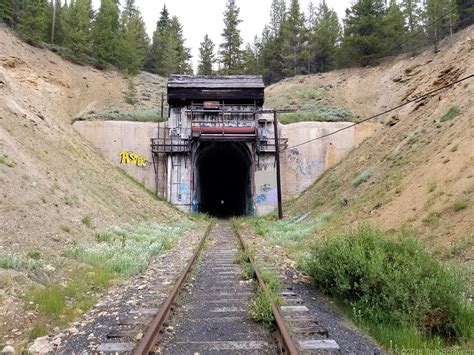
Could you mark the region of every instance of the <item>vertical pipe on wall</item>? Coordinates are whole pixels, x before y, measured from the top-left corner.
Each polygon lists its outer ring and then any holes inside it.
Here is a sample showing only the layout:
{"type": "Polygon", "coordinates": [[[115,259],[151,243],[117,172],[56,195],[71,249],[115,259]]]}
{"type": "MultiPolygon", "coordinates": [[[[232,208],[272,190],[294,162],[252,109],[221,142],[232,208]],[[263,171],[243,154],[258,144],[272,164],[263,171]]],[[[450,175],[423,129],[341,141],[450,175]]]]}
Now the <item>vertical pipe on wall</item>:
{"type": "Polygon", "coordinates": [[[278,207],[278,219],[283,219],[282,197],[281,188],[281,179],[280,156],[280,150],[279,143],[278,128],[277,111],[274,111],[274,116],[273,120],[274,128],[275,150],[276,168],[277,191],[278,207]]]}

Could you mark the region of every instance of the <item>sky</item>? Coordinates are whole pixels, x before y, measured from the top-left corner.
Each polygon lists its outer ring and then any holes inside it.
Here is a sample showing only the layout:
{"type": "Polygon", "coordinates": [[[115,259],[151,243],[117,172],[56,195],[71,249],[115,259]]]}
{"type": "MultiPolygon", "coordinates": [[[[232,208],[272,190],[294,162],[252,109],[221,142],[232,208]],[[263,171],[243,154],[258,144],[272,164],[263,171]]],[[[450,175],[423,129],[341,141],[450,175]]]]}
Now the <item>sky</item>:
{"type": "MultiPolygon", "coordinates": [[[[227,0],[136,0],[136,5],[140,10],[147,27],[147,31],[151,39],[162,9],[165,3],[171,15],[176,15],[182,24],[187,47],[191,48],[193,67],[196,69],[199,57],[199,46],[207,33],[216,45],[216,49],[221,40],[221,34],[223,30],[223,14],[227,0]]],[[[263,28],[269,21],[270,8],[272,0],[237,0],[237,4],[240,8],[240,17],[243,22],[239,25],[244,43],[253,42],[255,35],[261,35],[263,28]]],[[[350,6],[351,0],[327,0],[327,4],[335,10],[340,18],[344,16],[346,8],[350,6]]],[[[300,0],[300,4],[303,11],[307,11],[310,0],[300,0]]],[[[93,0],[94,6],[98,7],[100,0],[93,0]]],[[[320,0],[313,0],[313,4],[318,4],[320,0]]]]}

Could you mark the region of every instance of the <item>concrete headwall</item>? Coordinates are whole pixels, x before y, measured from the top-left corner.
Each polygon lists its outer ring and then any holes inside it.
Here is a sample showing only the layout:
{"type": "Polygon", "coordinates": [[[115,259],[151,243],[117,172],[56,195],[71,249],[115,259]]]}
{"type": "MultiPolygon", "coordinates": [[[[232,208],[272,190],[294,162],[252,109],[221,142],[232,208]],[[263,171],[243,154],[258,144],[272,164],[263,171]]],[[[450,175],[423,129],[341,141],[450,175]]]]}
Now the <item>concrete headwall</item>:
{"type": "Polygon", "coordinates": [[[353,124],[352,122],[303,122],[286,125],[280,125],[281,133],[282,137],[288,138],[288,145],[289,149],[282,155],[282,193],[284,198],[288,199],[300,193],[312,184],[324,171],[337,163],[352,149],[360,144],[363,140],[374,132],[376,125],[372,124],[363,124],[352,127],[337,133],[337,134],[293,148],[292,147],[349,126],[353,124]]]}
{"type": "MultiPolygon", "coordinates": [[[[280,125],[281,136],[287,138],[289,149],[281,156],[282,170],[282,194],[285,199],[295,196],[311,185],[325,170],[338,162],[352,149],[358,145],[375,130],[376,125],[368,124],[355,126],[329,137],[294,148],[291,147],[351,125],[350,122],[327,123],[323,122],[304,122],[287,125],[280,125]]],[[[156,138],[158,134],[158,127],[165,127],[168,123],[155,123],[108,121],[80,121],[73,124],[76,130],[102,152],[107,159],[124,170],[130,175],[152,191],[157,193],[157,186],[151,151],[151,138],[156,138]]],[[[273,154],[263,154],[255,165],[254,192],[254,201],[257,214],[261,215],[271,212],[276,206],[275,162],[273,154]]],[[[187,164],[180,164],[183,169],[178,169],[164,181],[160,181],[162,185],[160,189],[166,188],[166,198],[184,209],[190,210],[192,202],[190,187],[191,181],[190,173],[191,161],[187,164]]],[[[171,160],[168,159],[168,171],[171,171],[171,160]]]]}
{"type": "MultiPolygon", "coordinates": [[[[140,182],[151,191],[156,192],[156,182],[151,150],[151,138],[156,138],[158,134],[158,123],[138,122],[110,121],[79,121],[74,123],[74,128],[77,131],[97,148],[98,148],[105,158],[124,170],[131,176],[140,182]]],[[[163,122],[159,125],[165,125],[163,122]]]]}

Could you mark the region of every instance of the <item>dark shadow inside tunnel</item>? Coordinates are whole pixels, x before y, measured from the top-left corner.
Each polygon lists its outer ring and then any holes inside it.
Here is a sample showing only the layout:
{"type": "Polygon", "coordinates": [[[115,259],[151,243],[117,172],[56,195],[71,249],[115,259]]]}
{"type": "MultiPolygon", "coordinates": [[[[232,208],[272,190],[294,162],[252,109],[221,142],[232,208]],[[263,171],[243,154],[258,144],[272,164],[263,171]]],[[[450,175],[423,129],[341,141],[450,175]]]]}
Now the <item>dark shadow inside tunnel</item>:
{"type": "Polygon", "coordinates": [[[226,218],[234,216],[243,216],[251,213],[251,204],[247,203],[251,200],[251,176],[250,172],[251,164],[251,159],[247,148],[243,143],[233,142],[207,142],[202,144],[198,151],[196,162],[196,190],[195,195],[199,205],[198,212],[205,213],[220,218],[226,218]]]}

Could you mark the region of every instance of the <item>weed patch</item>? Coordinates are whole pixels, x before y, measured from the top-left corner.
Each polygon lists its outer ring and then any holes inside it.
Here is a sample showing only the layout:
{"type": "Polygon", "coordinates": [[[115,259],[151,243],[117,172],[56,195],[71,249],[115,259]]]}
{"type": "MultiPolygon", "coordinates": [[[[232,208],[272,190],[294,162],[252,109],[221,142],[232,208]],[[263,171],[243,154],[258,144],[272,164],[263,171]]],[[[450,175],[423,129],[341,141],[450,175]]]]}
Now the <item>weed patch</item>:
{"type": "Polygon", "coordinates": [[[246,220],[254,229],[257,234],[263,236],[272,243],[285,247],[298,248],[302,246],[307,238],[312,235],[316,228],[323,226],[329,220],[330,216],[329,214],[321,214],[316,220],[308,222],[304,221],[298,221],[298,218],[294,218],[287,220],[283,220],[269,221],[263,218],[247,218],[246,220]]]}
{"type": "Polygon", "coordinates": [[[450,108],[448,112],[441,117],[440,122],[450,121],[451,120],[455,118],[455,117],[459,115],[460,111],[459,107],[455,106],[454,106],[450,108]]]}
{"type": "Polygon", "coordinates": [[[369,180],[374,174],[373,170],[369,168],[363,171],[352,181],[352,185],[353,187],[357,187],[361,185],[363,183],[369,180]]]}
{"type": "Polygon", "coordinates": [[[354,117],[350,111],[346,109],[337,107],[325,106],[321,107],[317,107],[311,106],[303,109],[302,111],[293,113],[289,113],[280,115],[279,120],[282,124],[287,124],[301,122],[336,122],[353,121],[354,117]]]}
{"type": "Polygon", "coordinates": [[[312,278],[315,285],[327,294],[333,296],[352,310],[354,320],[365,324],[374,331],[382,342],[387,341],[386,335],[391,333],[389,328],[376,328],[380,325],[389,325],[398,332],[402,329],[415,329],[418,334],[433,340],[439,337],[448,342],[471,340],[473,335],[474,308],[468,302],[467,297],[470,293],[470,285],[464,272],[454,267],[448,267],[441,264],[426,251],[421,246],[413,236],[402,234],[396,239],[388,239],[383,232],[368,226],[363,226],[355,231],[324,240],[314,247],[306,258],[304,265],[305,270],[312,278]]]}
{"type": "Polygon", "coordinates": [[[5,269],[9,269],[18,270],[22,268],[23,263],[21,258],[16,256],[10,255],[0,255],[0,268],[5,269]]]}
{"type": "Polygon", "coordinates": [[[89,215],[84,216],[81,220],[81,223],[88,227],[91,227],[92,223],[92,217],[89,215]]]}
{"type": "Polygon", "coordinates": [[[452,206],[451,207],[454,212],[458,212],[463,210],[467,208],[469,203],[469,200],[467,196],[465,195],[464,195],[455,200],[452,206]]]}
{"type": "Polygon", "coordinates": [[[66,250],[66,255],[77,259],[84,262],[122,275],[129,276],[144,271],[152,257],[159,254],[164,251],[170,249],[174,243],[190,226],[190,222],[180,222],[170,225],[151,224],[143,223],[136,225],[123,225],[125,226],[106,229],[97,233],[96,240],[100,243],[96,246],[74,245],[66,250]]]}

